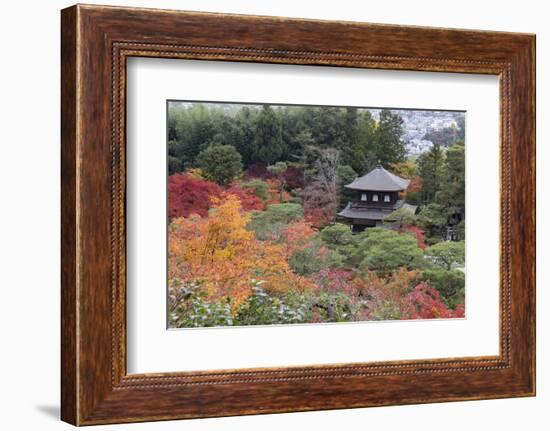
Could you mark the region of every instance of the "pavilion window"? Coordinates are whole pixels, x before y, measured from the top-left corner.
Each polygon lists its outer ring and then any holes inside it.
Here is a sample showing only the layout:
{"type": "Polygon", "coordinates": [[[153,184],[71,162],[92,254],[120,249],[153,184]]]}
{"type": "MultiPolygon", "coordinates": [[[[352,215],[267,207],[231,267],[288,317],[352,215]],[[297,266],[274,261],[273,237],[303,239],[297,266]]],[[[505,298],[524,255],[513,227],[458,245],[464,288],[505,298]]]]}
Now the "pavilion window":
{"type": "Polygon", "coordinates": [[[361,196],[361,201],[367,201],[367,195],[366,193],[362,193],[361,196]]]}
{"type": "Polygon", "coordinates": [[[377,194],[373,194],[372,197],[372,201],[374,202],[378,202],[378,196],[377,194]]]}
{"type": "Polygon", "coordinates": [[[385,194],[384,197],[384,202],[390,202],[390,196],[389,194],[385,194]]]}

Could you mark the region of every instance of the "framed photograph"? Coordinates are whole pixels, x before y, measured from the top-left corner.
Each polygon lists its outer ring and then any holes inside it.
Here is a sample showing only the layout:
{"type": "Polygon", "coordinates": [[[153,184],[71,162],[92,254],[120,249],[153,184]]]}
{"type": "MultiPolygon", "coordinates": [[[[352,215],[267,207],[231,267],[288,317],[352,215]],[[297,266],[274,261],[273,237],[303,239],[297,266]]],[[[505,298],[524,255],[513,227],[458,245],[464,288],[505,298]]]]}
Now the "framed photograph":
{"type": "Polygon", "coordinates": [[[81,5],[62,10],[62,347],[62,420],[82,425],[528,396],[535,395],[535,39],[534,35],[81,5]]]}

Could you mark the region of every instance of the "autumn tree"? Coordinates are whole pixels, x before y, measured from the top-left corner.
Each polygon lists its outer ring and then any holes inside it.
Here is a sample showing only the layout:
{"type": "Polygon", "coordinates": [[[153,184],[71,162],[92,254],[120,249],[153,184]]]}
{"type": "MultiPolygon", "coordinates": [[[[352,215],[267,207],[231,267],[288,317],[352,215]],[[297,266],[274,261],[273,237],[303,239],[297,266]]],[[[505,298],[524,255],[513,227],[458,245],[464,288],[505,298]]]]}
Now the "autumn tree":
{"type": "Polygon", "coordinates": [[[315,149],[313,150],[317,155],[309,171],[310,183],[303,191],[302,196],[302,201],[306,217],[315,227],[321,227],[333,221],[337,208],[337,187],[339,163],[339,151],[333,148],[315,149]]]}
{"type": "Polygon", "coordinates": [[[254,233],[246,228],[251,219],[251,214],[242,211],[240,201],[236,196],[228,195],[222,200],[213,198],[212,207],[207,218],[176,218],[169,226],[169,277],[171,281],[180,280],[187,283],[199,283],[202,296],[212,301],[229,301],[233,315],[237,313],[240,305],[253,294],[254,280],[261,281],[266,291],[277,294],[291,290],[298,291],[312,287],[311,283],[293,273],[287,261],[287,250],[283,244],[274,244],[257,241],[254,237],[254,233]]]}
{"type": "Polygon", "coordinates": [[[463,311],[457,312],[450,310],[442,299],[438,291],[426,283],[420,283],[409,293],[405,297],[401,305],[402,314],[402,318],[409,319],[422,319],[441,318],[464,317],[463,311]]]}
{"type": "Polygon", "coordinates": [[[381,276],[379,273],[368,271],[355,278],[354,283],[361,296],[368,298],[367,309],[362,317],[367,320],[395,320],[407,318],[405,307],[406,297],[418,282],[416,272],[410,271],[404,267],[400,267],[389,275],[381,276]]]}
{"type": "Polygon", "coordinates": [[[216,145],[209,147],[200,153],[197,158],[197,164],[201,169],[205,178],[225,186],[241,174],[242,168],[241,156],[232,145],[216,145]]]}
{"type": "Polygon", "coordinates": [[[292,163],[287,163],[287,168],[284,173],[284,177],[285,185],[288,189],[300,189],[304,187],[305,183],[305,178],[303,166],[298,163],[290,164],[292,163]]]}
{"type": "Polygon", "coordinates": [[[296,273],[302,275],[311,275],[323,269],[331,266],[331,253],[320,240],[318,233],[310,224],[302,219],[294,221],[282,228],[281,235],[281,242],[287,247],[289,264],[296,273]]]}
{"type": "Polygon", "coordinates": [[[265,207],[265,202],[260,198],[256,195],[253,189],[244,187],[243,185],[238,182],[234,182],[224,191],[223,196],[229,195],[233,195],[237,197],[241,202],[241,206],[245,211],[258,210],[263,210],[265,207]]]}
{"type": "Polygon", "coordinates": [[[168,182],[168,214],[170,219],[181,217],[187,217],[193,214],[197,214],[203,217],[207,215],[212,197],[218,197],[221,192],[221,188],[215,183],[196,178],[193,178],[185,174],[169,175],[168,182]]]}
{"type": "Polygon", "coordinates": [[[418,167],[414,161],[408,159],[406,160],[390,164],[390,168],[393,173],[399,176],[407,179],[411,179],[418,175],[418,167]]]}

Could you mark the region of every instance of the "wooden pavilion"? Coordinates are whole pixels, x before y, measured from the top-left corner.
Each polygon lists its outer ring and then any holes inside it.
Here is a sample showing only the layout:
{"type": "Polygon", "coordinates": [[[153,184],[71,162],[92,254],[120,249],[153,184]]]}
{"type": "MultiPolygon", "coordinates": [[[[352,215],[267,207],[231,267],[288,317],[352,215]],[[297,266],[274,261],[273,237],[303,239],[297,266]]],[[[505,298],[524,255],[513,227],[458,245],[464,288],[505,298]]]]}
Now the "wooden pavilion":
{"type": "Polygon", "coordinates": [[[409,186],[410,180],[402,178],[386,170],[379,164],[371,171],[365,175],[357,178],[351,183],[344,186],[345,188],[355,191],[355,199],[351,200],[342,211],[338,213],[338,216],[343,218],[352,225],[354,232],[359,232],[368,227],[373,227],[382,225],[384,219],[394,211],[403,208],[415,214],[418,207],[406,203],[404,199],[400,199],[400,193],[406,190],[409,186]]]}

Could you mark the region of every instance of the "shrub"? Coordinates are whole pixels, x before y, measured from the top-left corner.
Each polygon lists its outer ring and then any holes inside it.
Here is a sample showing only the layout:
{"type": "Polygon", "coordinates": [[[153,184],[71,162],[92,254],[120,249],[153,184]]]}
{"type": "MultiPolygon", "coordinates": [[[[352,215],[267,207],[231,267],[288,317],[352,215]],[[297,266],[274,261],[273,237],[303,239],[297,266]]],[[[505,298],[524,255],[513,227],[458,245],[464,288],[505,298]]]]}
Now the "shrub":
{"type": "Polygon", "coordinates": [[[269,188],[269,184],[263,180],[257,179],[253,179],[249,181],[241,184],[242,188],[252,190],[256,196],[264,201],[270,200],[269,188]]]}
{"type": "Polygon", "coordinates": [[[229,326],[233,324],[233,319],[231,315],[231,307],[228,301],[209,302],[204,299],[201,294],[198,286],[192,283],[188,284],[172,283],[169,289],[169,306],[168,325],[172,328],[197,327],[224,326],[229,326]]]}
{"type": "Polygon", "coordinates": [[[442,205],[434,203],[430,203],[430,204],[422,208],[418,216],[418,224],[431,236],[438,235],[442,228],[447,224],[448,218],[448,211],[442,205]]]}
{"type": "Polygon", "coordinates": [[[438,291],[425,283],[422,283],[417,286],[406,296],[402,306],[402,318],[407,319],[423,319],[438,318],[461,317],[455,315],[452,310],[449,310],[443,301],[442,301],[438,291]]]}
{"type": "Polygon", "coordinates": [[[340,247],[345,246],[354,245],[355,242],[353,234],[349,226],[344,224],[338,223],[333,224],[324,228],[320,231],[321,238],[328,247],[332,249],[337,249],[340,247]]]}
{"type": "Polygon", "coordinates": [[[430,261],[447,270],[450,270],[457,266],[461,266],[465,264],[465,245],[464,241],[453,242],[451,241],[444,241],[431,246],[424,250],[425,255],[430,261]]]}
{"type": "Polygon", "coordinates": [[[257,211],[252,212],[252,220],[248,223],[247,228],[253,231],[258,239],[266,240],[267,239],[277,239],[280,235],[281,231],[284,226],[292,221],[299,219],[303,217],[303,209],[299,204],[289,203],[285,203],[281,204],[276,204],[268,205],[266,210],[261,212],[257,211]]]}
{"type": "Polygon", "coordinates": [[[360,234],[362,238],[359,244],[357,253],[361,257],[360,268],[366,270],[376,271],[387,274],[399,268],[404,267],[410,269],[415,269],[424,267],[425,263],[423,258],[422,251],[419,247],[415,236],[408,233],[400,233],[390,230],[382,228],[372,228],[366,230],[360,234]]]}
{"type": "Polygon", "coordinates": [[[326,248],[324,251],[320,242],[321,241],[313,241],[305,247],[294,252],[289,259],[289,264],[295,273],[305,276],[310,275],[324,268],[326,264],[324,257],[326,257],[326,248]]]}
{"type": "Polygon", "coordinates": [[[445,302],[450,308],[455,309],[458,305],[464,301],[465,287],[465,275],[462,271],[456,270],[449,270],[436,269],[432,270],[426,270],[422,272],[422,278],[430,285],[437,289],[445,302]]]}
{"type": "Polygon", "coordinates": [[[197,163],[206,179],[217,182],[222,185],[227,184],[239,176],[242,170],[242,161],[241,156],[237,151],[233,145],[211,145],[200,153],[197,157],[197,163]]]}
{"type": "Polygon", "coordinates": [[[274,297],[270,295],[258,285],[253,288],[254,293],[246,302],[241,305],[235,318],[234,325],[252,325],[275,324],[282,324],[303,323],[311,320],[311,312],[310,305],[303,294],[285,295],[281,297],[274,297]],[[293,300],[293,296],[298,296],[297,300],[293,300]]]}

